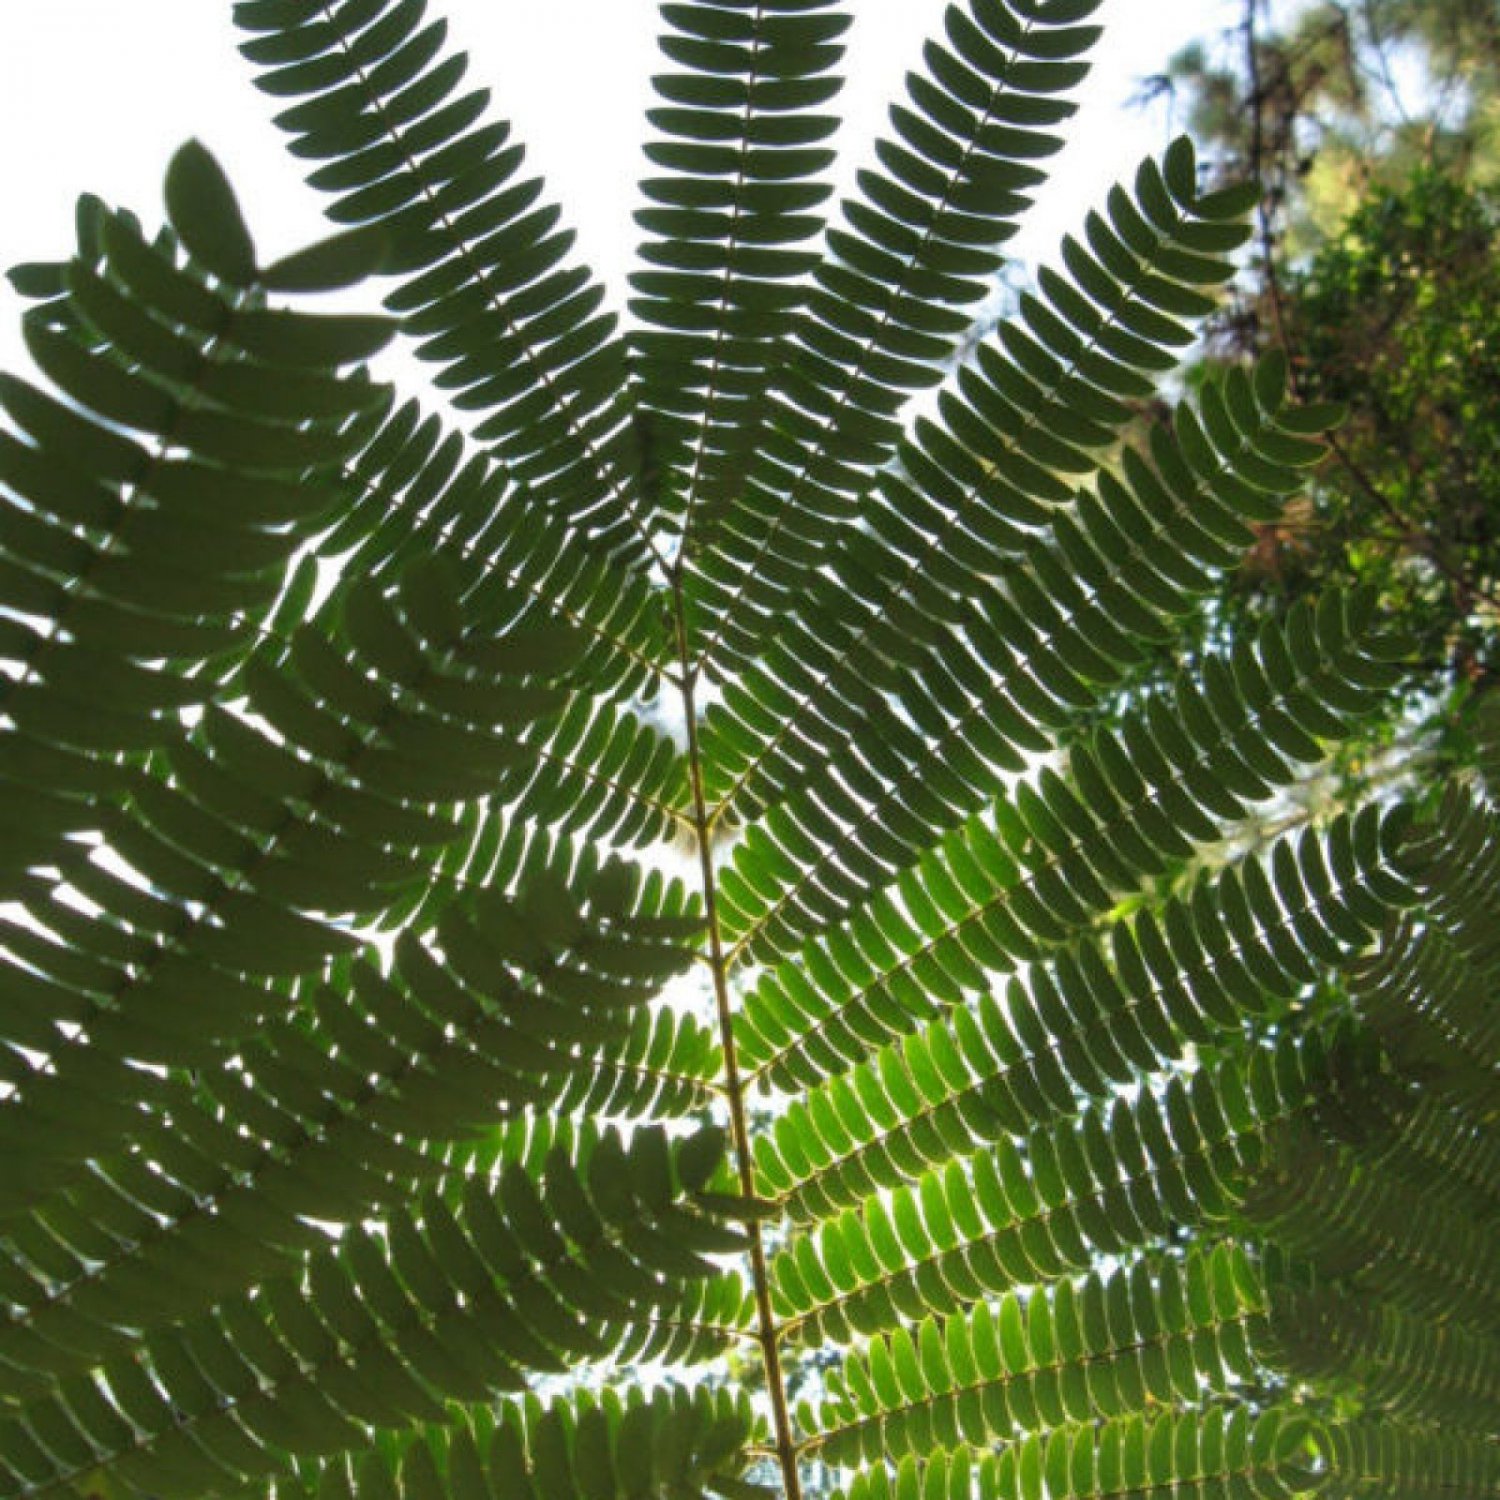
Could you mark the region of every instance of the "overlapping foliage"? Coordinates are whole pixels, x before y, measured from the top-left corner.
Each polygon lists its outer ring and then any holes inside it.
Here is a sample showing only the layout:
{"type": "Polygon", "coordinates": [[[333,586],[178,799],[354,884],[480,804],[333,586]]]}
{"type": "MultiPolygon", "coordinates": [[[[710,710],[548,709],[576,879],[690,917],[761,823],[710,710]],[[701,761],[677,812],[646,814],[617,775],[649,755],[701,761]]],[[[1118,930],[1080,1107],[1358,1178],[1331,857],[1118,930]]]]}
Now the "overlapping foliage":
{"type": "Polygon", "coordinates": [[[87,201],[75,258],[16,272],[43,386],[4,380],[0,810],[6,833],[0,1128],[0,1494],[743,1497],[827,1481],[853,1497],[1493,1493],[1500,1291],[1488,1250],[1495,1222],[1497,812],[1478,782],[1426,815],[1375,803],[1162,885],[1379,710],[1402,653],[1358,591],[1295,610],[1094,731],[1091,712],[1160,647],[1299,486],[1328,414],[1290,404],[1280,363],[1225,374],[1139,444],[1133,417],[1232,271],[1248,194],[1204,191],[1184,143],[1108,196],[1007,322],[949,370],[1085,73],[1094,0],[972,0],[949,10],[849,200],[824,219],[844,12],[833,0],[667,3],[633,325],[622,333],[489,100],[419,0],[245,0],[243,49],[344,234],[264,267],[217,165],[189,146],[168,172],[166,230],[87,201]],[[394,332],[410,339],[465,423],[400,403],[362,367],[394,332]],[[301,299],[380,271],[389,318],[316,314],[301,299]]]}

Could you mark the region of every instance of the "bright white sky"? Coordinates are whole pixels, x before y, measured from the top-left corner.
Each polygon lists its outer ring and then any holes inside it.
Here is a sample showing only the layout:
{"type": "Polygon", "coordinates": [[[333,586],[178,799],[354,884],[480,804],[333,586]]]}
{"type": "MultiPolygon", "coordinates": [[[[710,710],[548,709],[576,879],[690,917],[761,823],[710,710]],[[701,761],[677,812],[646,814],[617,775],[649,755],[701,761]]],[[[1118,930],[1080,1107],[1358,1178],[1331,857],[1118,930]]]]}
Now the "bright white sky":
{"type": "MultiPolygon", "coordinates": [[[[229,0],[3,0],[0,41],[0,182],[0,269],[25,260],[62,258],[72,250],[72,204],[85,188],[157,222],[164,165],[179,142],[196,134],[222,159],[240,193],[265,260],[326,234],[317,202],[269,121],[279,104],[251,87],[248,68],[236,54],[229,0]]],[[[656,0],[434,0],[433,12],[449,16],[455,38],[473,57],[471,77],[493,86],[496,108],[511,118],[580,237],[582,254],[621,290],[635,240],[631,217],[650,74],[662,66],[654,45],[656,0]]],[[[1017,252],[1028,259],[1046,255],[1113,181],[1130,174],[1141,155],[1159,150],[1177,129],[1165,107],[1139,113],[1124,108],[1143,77],[1161,69],[1172,52],[1194,36],[1216,37],[1236,22],[1240,0],[1105,0],[1098,18],[1106,27],[1070,146],[1017,252]]],[[[855,0],[842,107],[847,170],[863,164],[867,142],[927,36],[937,30],[945,0],[855,0]]],[[[0,288],[0,364],[14,368],[20,359],[14,328],[18,303],[6,284],[0,288]]]]}

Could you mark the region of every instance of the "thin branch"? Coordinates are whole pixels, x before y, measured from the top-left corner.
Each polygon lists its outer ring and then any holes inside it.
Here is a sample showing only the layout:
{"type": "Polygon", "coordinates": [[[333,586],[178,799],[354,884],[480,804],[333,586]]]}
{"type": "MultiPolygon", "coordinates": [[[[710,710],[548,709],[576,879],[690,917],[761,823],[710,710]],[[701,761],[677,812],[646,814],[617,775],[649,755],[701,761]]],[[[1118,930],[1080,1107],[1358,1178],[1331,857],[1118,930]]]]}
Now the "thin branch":
{"type": "MultiPolygon", "coordinates": [[[[744,1085],[738,1063],[729,980],[729,959],[722,942],[713,859],[713,827],[706,796],[695,699],[697,672],[693,662],[680,577],[673,576],[673,601],[681,671],[695,829],[709,942],[709,955],[724,1066],[724,1087],[740,1189],[747,1199],[756,1195],[744,1085]]],[[[787,1500],[802,1500],[797,1445],[793,1435],[779,1348],[780,1332],[772,1306],[766,1251],[759,1222],[751,1218],[747,1226],[757,1329],[771,1407],[776,1448],[787,1500]]]]}

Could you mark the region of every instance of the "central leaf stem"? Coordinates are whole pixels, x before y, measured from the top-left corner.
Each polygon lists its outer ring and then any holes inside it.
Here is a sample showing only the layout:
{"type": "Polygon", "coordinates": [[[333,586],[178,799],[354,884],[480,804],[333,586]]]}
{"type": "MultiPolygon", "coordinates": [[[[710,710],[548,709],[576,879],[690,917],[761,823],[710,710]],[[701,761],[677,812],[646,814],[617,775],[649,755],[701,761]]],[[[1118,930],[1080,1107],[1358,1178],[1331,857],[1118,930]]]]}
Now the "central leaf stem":
{"type": "MultiPolygon", "coordinates": [[[[724,1091],[730,1118],[731,1136],[741,1192],[746,1198],[756,1196],[743,1084],[737,1060],[729,982],[729,958],[721,937],[712,850],[713,830],[705,793],[695,695],[697,672],[691,658],[680,579],[673,578],[673,612],[682,673],[681,686],[686,727],[694,836],[698,851],[709,945],[708,955],[724,1062],[724,1091]]],[[[757,1330],[772,1413],[776,1451],[783,1478],[786,1500],[802,1500],[799,1474],[780,1357],[777,1326],[771,1303],[766,1254],[759,1220],[748,1221],[750,1266],[757,1317],[757,1330]]]]}

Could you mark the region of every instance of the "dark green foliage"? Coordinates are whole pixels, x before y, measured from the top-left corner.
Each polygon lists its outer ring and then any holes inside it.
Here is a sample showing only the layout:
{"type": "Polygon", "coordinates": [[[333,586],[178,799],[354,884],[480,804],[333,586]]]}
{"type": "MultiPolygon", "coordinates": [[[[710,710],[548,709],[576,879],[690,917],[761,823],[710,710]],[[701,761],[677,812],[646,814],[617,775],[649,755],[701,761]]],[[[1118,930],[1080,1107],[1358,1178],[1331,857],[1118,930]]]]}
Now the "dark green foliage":
{"type": "Polygon", "coordinates": [[[0,871],[0,1494],[674,1500],[836,1484],[852,1500],[1489,1492],[1500,1374],[1494,994],[1500,816],[1479,780],[1422,809],[1371,799],[1243,854],[1234,833],[1390,711],[1411,643],[1385,628],[1376,589],[1333,590],[1233,639],[1096,726],[1301,492],[1330,413],[1291,400],[1282,358],[1215,376],[1148,435],[1134,417],[1231,277],[1251,194],[1207,191],[1183,142],[1111,195],[962,369],[946,374],[1083,76],[1092,0],[978,0],[950,11],[851,198],[825,226],[823,172],[846,11],[829,0],[668,3],[633,329],[622,335],[512,141],[420,0],[246,0],[244,50],[343,232],[264,268],[218,165],[192,145],[170,167],[163,232],[85,199],[77,256],[15,274],[45,388],[6,378],[0,454],[0,871]],[[399,402],[363,368],[394,331],[412,340],[469,425],[399,402]],[[382,272],[387,316],[309,314],[298,298],[382,272]]]}

